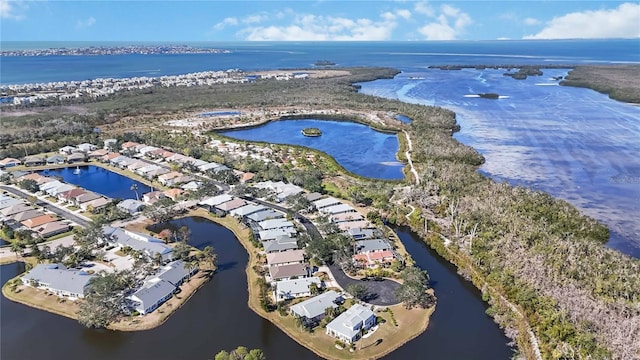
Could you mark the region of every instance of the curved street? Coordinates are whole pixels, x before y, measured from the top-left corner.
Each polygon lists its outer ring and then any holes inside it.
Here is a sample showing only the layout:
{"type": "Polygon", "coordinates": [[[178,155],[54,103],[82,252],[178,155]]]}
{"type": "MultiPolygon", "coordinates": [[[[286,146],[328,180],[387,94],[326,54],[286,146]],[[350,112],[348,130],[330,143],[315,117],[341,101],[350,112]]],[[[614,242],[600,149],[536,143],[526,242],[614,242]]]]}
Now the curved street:
{"type": "Polygon", "coordinates": [[[343,289],[350,284],[357,283],[365,285],[367,288],[367,294],[363,300],[364,301],[370,304],[381,306],[387,306],[394,305],[399,303],[395,295],[396,290],[399,288],[400,284],[391,280],[385,279],[378,281],[372,280],[364,281],[351,278],[346,275],[339,266],[335,265],[328,265],[329,268],[336,281],[343,289]]]}

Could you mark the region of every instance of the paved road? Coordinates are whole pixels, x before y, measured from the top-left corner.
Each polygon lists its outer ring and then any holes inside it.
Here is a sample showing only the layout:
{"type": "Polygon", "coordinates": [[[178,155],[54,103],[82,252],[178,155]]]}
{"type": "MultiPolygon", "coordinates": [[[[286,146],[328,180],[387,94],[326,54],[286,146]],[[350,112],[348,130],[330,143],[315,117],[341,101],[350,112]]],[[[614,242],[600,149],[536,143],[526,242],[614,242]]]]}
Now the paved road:
{"type": "Polygon", "coordinates": [[[278,210],[287,214],[299,221],[306,229],[310,236],[315,237],[321,237],[320,233],[316,227],[309,219],[302,215],[289,209],[282,206],[267,202],[248,196],[239,196],[243,199],[250,201],[278,210]]]}
{"type": "MultiPolygon", "coordinates": [[[[72,221],[76,223],[81,226],[86,227],[90,224],[90,220],[86,219],[75,214],[65,209],[63,209],[48,202],[38,199],[35,205],[41,206],[47,209],[64,218],[72,221]]],[[[14,188],[8,186],[0,185],[0,189],[4,190],[22,198],[27,199],[33,195],[14,188]]]]}
{"type": "Polygon", "coordinates": [[[365,285],[368,290],[367,298],[363,299],[366,302],[374,305],[385,306],[394,305],[400,302],[396,298],[395,293],[400,284],[394,281],[385,279],[380,281],[375,281],[371,280],[367,281],[358,280],[348,277],[338,265],[328,265],[334,278],[343,289],[350,284],[355,283],[359,283],[365,285]]]}

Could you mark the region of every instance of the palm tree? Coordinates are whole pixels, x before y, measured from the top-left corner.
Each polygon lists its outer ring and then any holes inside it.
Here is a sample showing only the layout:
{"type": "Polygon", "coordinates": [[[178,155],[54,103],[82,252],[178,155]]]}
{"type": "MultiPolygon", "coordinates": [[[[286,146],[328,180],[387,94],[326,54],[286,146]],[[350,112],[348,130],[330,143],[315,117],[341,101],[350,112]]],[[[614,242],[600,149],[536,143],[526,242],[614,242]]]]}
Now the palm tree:
{"type": "Polygon", "coordinates": [[[135,182],[131,187],[130,190],[134,191],[136,195],[136,200],[140,201],[139,200],[139,195],[137,189],[138,191],[138,186],[135,182]]]}
{"type": "Polygon", "coordinates": [[[20,241],[16,240],[11,243],[11,251],[15,253],[16,255],[16,257],[20,257],[24,253],[25,245],[22,241],[20,241]]]}
{"type": "Polygon", "coordinates": [[[205,263],[209,265],[212,270],[215,270],[215,267],[217,258],[217,254],[214,252],[214,248],[211,246],[206,246],[201,252],[201,256],[205,263]]]}

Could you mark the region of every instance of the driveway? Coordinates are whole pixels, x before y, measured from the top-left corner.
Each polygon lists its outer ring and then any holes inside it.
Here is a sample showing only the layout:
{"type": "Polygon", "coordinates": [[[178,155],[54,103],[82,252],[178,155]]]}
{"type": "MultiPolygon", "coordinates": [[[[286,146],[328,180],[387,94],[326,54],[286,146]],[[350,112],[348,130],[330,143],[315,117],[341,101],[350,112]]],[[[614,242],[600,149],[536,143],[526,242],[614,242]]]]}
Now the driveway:
{"type": "Polygon", "coordinates": [[[367,281],[358,280],[348,277],[339,266],[335,265],[327,265],[331,271],[334,278],[343,289],[348,285],[352,283],[359,283],[364,285],[367,287],[368,291],[367,297],[363,300],[370,304],[381,306],[387,306],[399,303],[395,295],[396,289],[399,288],[400,284],[394,281],[385,279],[378,281],[371,280],[367,281]]]}

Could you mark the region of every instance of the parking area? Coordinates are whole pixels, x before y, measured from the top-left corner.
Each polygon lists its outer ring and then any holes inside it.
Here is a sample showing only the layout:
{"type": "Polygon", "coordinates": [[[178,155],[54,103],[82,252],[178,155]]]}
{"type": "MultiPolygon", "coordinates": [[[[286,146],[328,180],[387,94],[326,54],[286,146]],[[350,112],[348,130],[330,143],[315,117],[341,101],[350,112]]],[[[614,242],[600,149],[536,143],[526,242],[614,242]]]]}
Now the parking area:
{"type": "Polygon", "coordinates": [[[384,306],[394,305],[400,302],[396,299],[395,292],[399,288],[400,284],[394,281],[383,279],[378,281],[372,280],[365,281],[349,278],[342,270],[339,266],[333,265],[328,265],[335,279],[343,289],[351,283],[359,283],[365,285],[368,291],[367,296],[362,300],[373,305],[384,306]]]}

